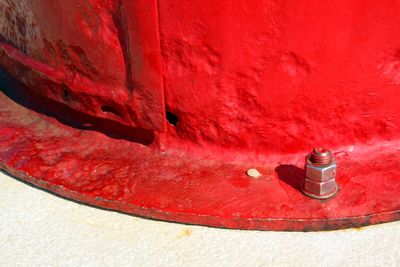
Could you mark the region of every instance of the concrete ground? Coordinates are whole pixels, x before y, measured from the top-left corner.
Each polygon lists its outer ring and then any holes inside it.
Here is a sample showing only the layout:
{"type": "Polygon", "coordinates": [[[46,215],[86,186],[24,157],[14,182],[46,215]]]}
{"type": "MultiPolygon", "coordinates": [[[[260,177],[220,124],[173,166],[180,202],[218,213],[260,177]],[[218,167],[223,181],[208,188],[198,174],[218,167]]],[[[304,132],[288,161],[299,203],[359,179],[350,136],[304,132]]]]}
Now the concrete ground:
{"type": "Polygon", "coordinates": [[[149,220],[79,204],[56,196],[31,186],[0,173],[0,266],[297,266],[400,266],[400,222],[390,223],[358,229],[311,233],[246,231],[219,229],[149,220]]]}

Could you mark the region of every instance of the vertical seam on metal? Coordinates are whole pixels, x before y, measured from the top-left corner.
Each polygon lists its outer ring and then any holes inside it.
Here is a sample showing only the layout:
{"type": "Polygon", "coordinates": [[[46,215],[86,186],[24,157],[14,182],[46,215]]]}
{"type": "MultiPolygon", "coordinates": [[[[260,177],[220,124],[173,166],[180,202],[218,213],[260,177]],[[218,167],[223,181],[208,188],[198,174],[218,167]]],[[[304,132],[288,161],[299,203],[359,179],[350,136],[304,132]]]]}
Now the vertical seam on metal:
{"type": "Polygon", "coordinates": [[[167,130],[166,115],[166,100],[165,85],[164,74],[163,76],[164,68],[164,62],[162,54],[161,35],[160,24],[161,26],[160,17],[159,0],[154,0],[154,2],[156,6],[156,14],[157,18],[156,21],[157,33],[157,37],[159,45],[159,49],[160,55],[159,53],[160,63],[160,68],[161,84],[162,88],[161,89],[163,101],[163,110],[164,114],[163,114],[165,119],[164,122],[164,132],[168,131],[167,130]]]}

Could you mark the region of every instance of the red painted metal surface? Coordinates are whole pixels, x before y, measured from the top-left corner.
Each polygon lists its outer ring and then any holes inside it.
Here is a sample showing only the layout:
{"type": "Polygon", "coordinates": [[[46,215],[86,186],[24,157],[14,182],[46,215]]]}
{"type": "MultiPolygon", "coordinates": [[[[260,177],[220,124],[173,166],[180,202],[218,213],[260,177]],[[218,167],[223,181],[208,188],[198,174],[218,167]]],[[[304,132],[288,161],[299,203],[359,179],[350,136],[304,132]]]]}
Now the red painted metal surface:
{"type": "Polygon", "coordinates": [[[66,1],[56,0],[5,0],[0,3],[0,64],[23,85],[3,82],[0,115],[0,160],[2,168],[23,179],[71,198],[108,208],[154,218],[232,228],[287,230],[323,230],[365,225],[399,219],[400,210],[398,149],[400,138],[400,99],[397,95],[400,84],[400,22],[397,17],[400,1],[273,1],[143,0],[139,1],[95,0],[66,1]],[[304,157],[310,149],[319,145],[333,150],[337,159],[339,192],[332,200],[324,202],[308,198],[299,191],[303,173],[304,157]],[[263,174],[257,180],[246,176],[246,170],[255,167],[263,174]]]}
{"type": "Polygon", "coordinates": [[[0,23],[2,27],[1,36],[4,41],[0,48],[0,64],[5,65],[11,73],[34,90],[47,97],[66,104],[75,109],[95,116],[111,119],[127,125],[165,132],[165,119],[164,96],[161,73],[161,58],[156,1],[88,1],[74,0],[66,2],[62,0],[19,1],[5,0],[0,5],[0,23]]]}

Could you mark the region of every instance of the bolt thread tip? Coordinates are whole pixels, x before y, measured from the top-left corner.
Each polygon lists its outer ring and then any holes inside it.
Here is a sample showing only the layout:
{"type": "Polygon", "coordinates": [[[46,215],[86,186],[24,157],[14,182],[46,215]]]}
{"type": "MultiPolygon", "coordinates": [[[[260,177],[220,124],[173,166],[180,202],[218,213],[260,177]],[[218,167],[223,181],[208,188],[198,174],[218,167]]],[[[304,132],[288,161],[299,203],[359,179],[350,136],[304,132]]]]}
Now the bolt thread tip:
{"type": "Polygon", "coordinates": [[[328,164],[332,161],[333,157],[333,155],[331,151],[327,149],[319,147],[320,148],[314,148],[311,154],[310,159],[311,162],[318,165],[323,165],[328,164]]]}

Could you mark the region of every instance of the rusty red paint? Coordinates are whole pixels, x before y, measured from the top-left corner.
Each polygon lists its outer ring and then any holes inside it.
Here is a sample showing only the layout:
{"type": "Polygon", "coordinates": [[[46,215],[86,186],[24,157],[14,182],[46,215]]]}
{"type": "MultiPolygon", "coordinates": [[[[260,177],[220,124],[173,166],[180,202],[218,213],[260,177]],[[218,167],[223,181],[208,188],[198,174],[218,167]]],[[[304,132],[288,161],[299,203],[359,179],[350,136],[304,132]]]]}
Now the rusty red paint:
{"type": "Polygon", "coordinates": [[[0,48],[0,64],[4,65],[15,77],[21,77],[21,70],[26,78],[20,80],[39,93],[62,103],[66,102],[61,92],[67,91],[71,100],[67,104],[75,109],[95,116],[114,120],[126,125],[165,132],[165,120],[164,94],[162,81],[160,43],[159,38],[157,5],[155,0],[151,1],[86,1],[74,0],[66,2],[61,0],[20,1],[6,0],[0,7],[0,12],[10,15],[4,19],[0,39],[4,41],[0,48]],[[25,30],[15,31],[15,18],[25,19],[24,16],[31,19],[23,24],[25,30]],[[34,32],[27,36],[27,32],[34,32]]]}
{"type": "Polygon", "coordinates": [[[37,0],[4,0],[0,5],[0,64],[24,85],[3,84],[0,111],[0,160],[2,168],[25,180],[71,198],[108,208],[154,218],[232,228],[287,230],[323,230],[365,225],[399,219],[400,208],[398,152],[400,125],[399,73],[400,25],[396,11],[400,8],[400,2],[370,1],[345,1],[333,4],[328,1],[202,1],[157,0],[146,1],[88,0],[37,0]],[[337,158],[339,193],[327,203],[310,199],[300,193],[304,156],[314,145],[332,148],[337,158]],[[257,168],[263,175],[255,180],[247,176],[246,169],[257,168]],[[174,121],[166,124],[166,111],[174,121]]]}

